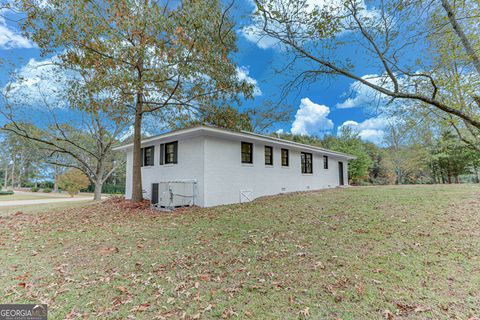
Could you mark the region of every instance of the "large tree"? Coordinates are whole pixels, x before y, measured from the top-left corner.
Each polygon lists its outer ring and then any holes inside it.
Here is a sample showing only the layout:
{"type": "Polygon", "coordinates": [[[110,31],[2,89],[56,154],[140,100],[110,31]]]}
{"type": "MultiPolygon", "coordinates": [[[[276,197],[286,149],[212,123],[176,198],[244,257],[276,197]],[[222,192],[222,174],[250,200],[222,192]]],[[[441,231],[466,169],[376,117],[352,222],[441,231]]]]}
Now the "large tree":
{"type": "Polygon", "coordinates": [[[228,105],[219,106],[212,105],[196,110],[194,114],[186,114],[181,117],[175,116],[170,122],[170,127],[177,128],[182,128],[202,124],[225,128],[238,131],[243,130],[259,133],[264,133],[272,129],[272,127],[277,126],[282,123],[287,123],[291,118],[292,109],[289,105],[283,104],[275,104],[270,101],[266,101],[261,105],[241,110],[228,105]]]}
{"type": "MultiPolygon", "coordinates": [[[[31,122],[20,121],[16,118],[11,106],[7,105],[6,109],[10,112],[0,111],[9,122],[0,129],[22,142],[21,146],[25,146],[29,152],[42,159],[38,163],[42,162],[53,166],[55,171],[60,167],[80,170],[89,179],[94,188],[94,200],[101,200],[102,187],[105,181],[110,177],[122,160],[116,161],[115,155],[112,150],[113,145],[119,142],[118,138],[124,131],[124,125],[113,122],[105,118],[98,112],[91,112],[75,113],[75,117],[70,118],[63,121],[58,120],[54,113],[50,113],[50,118],[40,127],[31,122]]],[[[57,173],[55,179],[55,186],[57,181],[57,173]]],[[[21,159],[17,154],[16,158],[21,159]]]]}
{"type": "Polygon", "coordinates": [[[72,96],[80,95],[85,91],[102,97],[101,103],[84,105],[84,108],[100,109],[117,119],[128,117],[134,118],[133,157],[133,184],[132,201],[142,200],[141,171],[141,133],[143,116],[157,112],[177,113],[181,114],[208,104],[232,98],[238,98],[238,94],[252,95],[252,85],[240,80],[230,53],[236,50],[236,37],[228,11],[231,6],[224,8],[219,0],[205,1],[201,0],[163,1],[144,0],[140,1],[128,0],[51,0],[47,2],[35,0],[22,0],[22,7],[27,15],[23,28],[27,36],[38,44],[44,54],[57,53],[64,67],[75,69],[81,73],[85,81],[80,90],[73,86],[71,92],[72,96]]]}
{"type": "Polygon", "coordinates": [[[413,102],[433,108],[476,130],[477,135],[480,128],[480,53],[478,27],[480,20],[480,6],[477,0],[407,1],[386,0],[377,2],[368,9],[364,0],[329,1],[314,5],[309,0],[255,0],[258,8],[254,17],[255,25],[248,32],[267,37],[291,57],[290,67],[295,80],[291,83],[313,81],[325,76],[343,76],[354,80],[358,86],[364,86],[390,102],[400,100],[403,104],[413,102]]]}
{"type": "Polygon", "coordinates": [[[436,142],[431,151],[432,152],[431,161],[431,167],[436,180],[439,182],[447,183],[452,183],[454,178],[455,184],[460,182],[459,176],[463,174],[469,174],[471,168],[475,163],[478,157],[478,154],[475,155],[466,148],[466,144],[461,141],[450,131],[443,131],[436,142]]]}

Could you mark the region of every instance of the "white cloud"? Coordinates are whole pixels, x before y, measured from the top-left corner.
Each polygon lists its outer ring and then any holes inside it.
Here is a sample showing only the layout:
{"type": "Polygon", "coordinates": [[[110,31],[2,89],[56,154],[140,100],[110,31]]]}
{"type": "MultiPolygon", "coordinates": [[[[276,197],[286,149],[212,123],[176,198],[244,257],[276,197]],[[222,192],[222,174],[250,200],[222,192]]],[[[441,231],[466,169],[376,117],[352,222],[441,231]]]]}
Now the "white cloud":
{"type": "Polygon", "coordinates": [[[10,49],[27,48],[32,48],[36,45],[26,38],[22,36],[20,32],[14,29],[8,25],[5,19],[2,15],[6,14],[9,11],[5,10],[0,10],[0,48],[6,50],[10,49]]]}
{"type": "MultiPolygon", "coordinates": [[[[377,91],[365,85],[358,81],[354,81],[350,86],[350,94],[353,97],[349,97],[342,102],[336,104],[336,108],[342,109],[358,107],[368,105],[379,99],[386,99],[386,96],[382,95],[377,91]]],[[[376,85],[384,87],[390,88],[390,82],[386,81],[386,77],[381,77],[377,75],[365,75],[361,77],[376,85]]]]}
{"type": "Polygon", "coordinates": [[[278,40],[266,35],[262,35],[262,29],[260,28],[258,23],[254,23],[241,29],[240,34],[247,40],[251,42],[256,44],[259,48],[264,49],[274,48],[279,45],[278,40]]]}
{"type": "MultiPolygon", "coordinates": [[[[374,104],[380,107],[384,107],[388,104],[391,110],[393,108],[405,107],[411,104],[413,102],[402,98],[392,102],[390,97],[364,84],[359,81],[355,81],[350,85],[350,89],[348,93],[350,96],[343,101],[336,104],[337,108],[341,109],[366,106],[374,104]]],[[[427,77],[407,77],[403,75],[396,75],[396,78],[400,91],[413,93],[420,88],[425,87],[430,88],[430,83],[427,77]]],[[[366,80],[374,85],[378,86],[391,91],[394,91],[394,84],[390,77],[385,73],[381,75],[369,74],[362,76],[362,79],[366,80]]],[[[414,73],[421,74],[420,69],[414,73]]]]}
{"type": "Polygon", "coordinates": [[[38,61],[34,59],[30,59],[28,63],[20,69],[16,70],[14,79],[3,88],[3,91],[12,102],[34,107],[43,107],[47,104],[52,107],[65,107],[65,103],[63,97],[68,87],[70,81],[74,79],[73,73],[65,70],[55,64],[57,57],[53,57],[42,61],[38,61]]]}
{"type": "Polygon", "coordinates": [[[325,131],[332,129],[334,125],[332,120],[328,119],[328,116],[330,112],[330,108],[324,105],[317,104],[313,102],[308,98],[303,98],[299,107],[296,113],[294,122],[292,123],[291,132],[292,134],[296,134],[305,135],[313,134],[325,131]]]}
{"type": "Polygon", "coordinates": [[[359,132],[359,135],[362,140],[371,142],[376,144],[380,144],[383,142],[385,133],[383,130],[373,129],[364,129],[359,132]]]}
{"type": "MultiPolygon", "coordinates": [[[[249,0],[249,2],[254,9],[251,15],[253,23],[241,29],[239,33],[247,40],[254,43],[261,49],[276,48],[281,48],[281,45],[278,40],[269,36],[264,33],[262,28],[264,24],[263,17],[256,15],[255,14],[257,6],[253,0],[249,0]]],[[[304,18],[309,19],[308,15],[316,8],[323,10],[336,10],[340,16],[345,16],[349,13],[346,8],[343,0],[305,0],[305,6],[299,7],[294,4],[290,11],[295,11],[296,18],[300,19],[304,18]]],[[[360,14],[368,19],[376,19],[379,15],[379,11],[373,8],[363,10],[360,14]]],[[[269,21],[269,29],[276,30],[283,34],[281,25],[269,21]]],[[[344,18],[344,22],[345,27],[353,23],[344,18]]],[[[360,7],[367,8],[364,0],[361,0],[360,7]]],[[[304,25],[296,26],[302,29],[306,29],[304,25]]],[[[290,10],[283,7],[279,10],[290,10]]],[[[345,30],[339,32],[339,33],[346,32],[345,30]]]]}
{"type": "Polygon", "coordinates": [[[239,80],[244,81],[254,86],[253,93],[254,96],[261,96],[262,92],[258,85],[257,80],[249,76],[249,69],[245,67],[241,66],[243,67],[237,67],[236,72],[237,70],[237,76],[239,80]]]}
{"type": "Polygon", "coordinates": [[[341,130],[345,127],[349,127],[358,132],[361,139],[377,144],[381,144],[383,142],[385,134],[385,129],[388,125],[391,120],[384,117],[379,116],[379,117],[370,118],[363,121],[359,123],[355,121],[351,120],[345,121],[338,129],[338,134],[341,134],[341,130]]]}

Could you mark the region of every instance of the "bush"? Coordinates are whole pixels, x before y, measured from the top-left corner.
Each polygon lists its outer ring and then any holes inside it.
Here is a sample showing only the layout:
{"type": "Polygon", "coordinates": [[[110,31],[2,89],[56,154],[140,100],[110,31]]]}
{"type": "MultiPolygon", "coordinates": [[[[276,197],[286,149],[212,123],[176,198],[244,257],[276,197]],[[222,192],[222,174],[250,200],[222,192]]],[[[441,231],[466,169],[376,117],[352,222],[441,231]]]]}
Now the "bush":
{"type": "Polygon", "coordinates": [[[4,190],[6,191],[0,191],[0,195],[12,195],[15,193],[12,191],[4,190]]]}
{"type": "Polygon", "coordinates": [[[44,181],[39,184],[39,188],[43,189],[48,188],[49,188],[53,189],[54,187],[54,183],[50,181],[44,181]]]}
{"type": "Polygon", "coordinates": [[[86,175],[77,169],[72,169],[58,177],[58,183],[59,187],[67,191],[71,197],[74,197],[79,191],[88,187],[90,181],[86,175]]]}
{"type": "Polygon", "coordinates": [[[31,192],[38,192],[39,190],[39,188],[37,187],[32,187],[31,190],[31,192]]]}
{"type": "Polygon", "coordinates": [[[43,191],[45,193],[51,193],[52,191],[52,189],[50,188],[44,188],[43,191]]]}

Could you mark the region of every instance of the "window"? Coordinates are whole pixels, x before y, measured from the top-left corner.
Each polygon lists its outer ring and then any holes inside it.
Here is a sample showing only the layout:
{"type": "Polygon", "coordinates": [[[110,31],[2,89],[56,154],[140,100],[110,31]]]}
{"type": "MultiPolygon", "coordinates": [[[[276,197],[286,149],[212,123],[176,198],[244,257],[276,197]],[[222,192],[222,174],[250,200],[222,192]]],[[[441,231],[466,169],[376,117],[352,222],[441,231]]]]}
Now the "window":
{"type": "Polygon", "coordinates": [[[252,143],[242,142],[241,145],[241,162],[244,163],[252,164],[253,162],[253,145],[252,143]]]}
{"type": "Polygon", "coordinates": [[[287,149],[281,149],[281,162],[282,166],[289,166],[289,150],[287,149]]]}
{"type": "Polygon", "coordinates": [[[154,164],[154,146],[152,146],[148,147],[142,148],[142,165],[145,166],[153,166],[154,164]]]}
{"type": "Polygon", "coordinates": [[[269,146],[265,146],[265,165],[273,165],[273,148],[269,146]]]}
{"type": "Polygon", "coordinates": [[[313,168],[312,164],[313,158],[311,153],[306,153],[302,152],[301,155],[301,169],[303,174],[309,174],[313,173],[313,168]]]}
{"type": "Polygon", "coordinates": [[[175,164],[179,161],[177,161],[178,157],[178,141],[168,143],[160,145],[160,165],[167,164],[175,164]]]}
{"type": "Polygon", "coordinates": [[[176,163],[177,163],[177,148],[178,142],[173,142],[165,144],[165,164],[176,163]]]}
{"type": "Polygon", "coordinates": [[[323,156],[323,163],[324,169],[328,169],[328,156],[323,156]]]}

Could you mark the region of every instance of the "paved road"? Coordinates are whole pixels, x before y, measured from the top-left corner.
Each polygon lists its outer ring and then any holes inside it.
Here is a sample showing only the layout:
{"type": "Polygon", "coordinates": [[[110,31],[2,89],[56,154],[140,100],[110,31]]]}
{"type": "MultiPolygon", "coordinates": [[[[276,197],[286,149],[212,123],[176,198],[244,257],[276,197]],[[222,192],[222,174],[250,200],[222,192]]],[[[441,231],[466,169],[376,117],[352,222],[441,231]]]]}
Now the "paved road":
{"type": "Polygon", "coordinates": [[[74,198],[51,198],[45,199],[23,200],[0,201],[0,207],[13,206],[31,205],[38,204],[59,203],[60,202],[73,202],[91,200],[93,199],[90,197],[76,197],[74,198]]]}

